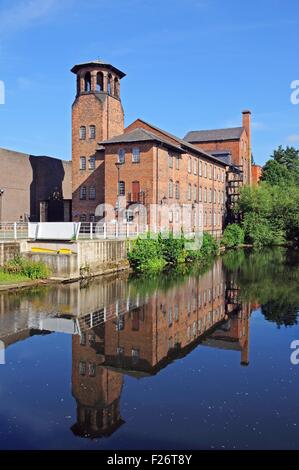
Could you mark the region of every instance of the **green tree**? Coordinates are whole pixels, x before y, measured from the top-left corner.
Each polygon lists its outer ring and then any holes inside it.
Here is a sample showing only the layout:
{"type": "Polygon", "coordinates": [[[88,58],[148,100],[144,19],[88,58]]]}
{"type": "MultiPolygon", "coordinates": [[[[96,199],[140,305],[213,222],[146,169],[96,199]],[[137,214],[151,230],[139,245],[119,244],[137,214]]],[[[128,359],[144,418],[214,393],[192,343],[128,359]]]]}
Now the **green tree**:
{"type": "Polygon", "coordinates": [[[273,185],[279,184],[290,183],[299,183],[299,151],[293,147],[286,146],[285,150],[282,146],[279,146],[278,149],[274,150],[273,155],[271,155],[271,159],[267,161],[263,168],[262,180],[268,182],[273,185]]]}

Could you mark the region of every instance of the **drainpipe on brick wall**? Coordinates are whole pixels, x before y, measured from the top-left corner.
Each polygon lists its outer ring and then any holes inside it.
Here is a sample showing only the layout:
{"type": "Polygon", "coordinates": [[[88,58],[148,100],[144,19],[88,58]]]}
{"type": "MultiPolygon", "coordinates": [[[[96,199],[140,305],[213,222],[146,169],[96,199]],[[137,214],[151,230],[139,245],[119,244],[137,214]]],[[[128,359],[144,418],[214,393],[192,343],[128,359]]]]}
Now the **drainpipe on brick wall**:
{"type": "Polygon", "coordinates": [[[2,222],[2,218],[3,204],[3,199],[4,189],[0,188],[0,222],[2,222]]]}
{"type": "Polygon", "coordinates": [[[157,143],[156,150],[156,219],[155,223],[156,227],[155,228],[155,232],[157,231],[158,215],[159,194],[158,185],[158,171],[159,167],[158,163],[159,153],[159,146],[157,143]]]}
{"type": "Polygon", "coordinates": [[[215,202],[215,165],[213,165],[212,174],[212,235],[214,235],[214,224],[215,202]]]}

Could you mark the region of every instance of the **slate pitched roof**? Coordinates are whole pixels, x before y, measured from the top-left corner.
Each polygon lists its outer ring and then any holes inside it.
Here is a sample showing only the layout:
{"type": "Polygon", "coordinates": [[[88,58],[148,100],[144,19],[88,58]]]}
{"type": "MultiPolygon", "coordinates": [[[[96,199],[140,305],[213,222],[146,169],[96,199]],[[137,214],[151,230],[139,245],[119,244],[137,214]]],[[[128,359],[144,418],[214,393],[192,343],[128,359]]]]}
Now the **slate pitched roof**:
{"type": "Polygon", "coordinates": [[[208,130],[204,130],[192,131],[188,132],[184,138],[186,141],[195,143],[215,141],[238,140],[241,136],[244,130],[244,127],[237,127],[233,128],[220,129],[208,130]]]}
{"type": "Polygon", "coordinates": [[[152,124],[145,121],[140,118],[136,120],[139,121],[145,124],[153,129],[153,133],[152,134],[159,138],[161,138],[155,134],[155,130],[165,135],[165,141],[169,143],[167,139],[168,136],[171,140],[175,140],[182,151],[182,153],[192,152],[197,154],[198,155],[199,154],[209,159],[222,164],[223,166],[224,162],[216,157],[215,157],[209,153],[193,145],[185,140],[178,137],[162,129],[157,127],[152,124]]]}
{"type": "Polygon", "coordinates": [[[111,138],[105,141],[100,142],[100,145],[120,143],[129,143],[149,141],[160,142],[171,148],[173,148],[179,152],[184,153],[180,146],[178,146],[161,137],[142,128],[137,128],[131,131],[111,138]]]}

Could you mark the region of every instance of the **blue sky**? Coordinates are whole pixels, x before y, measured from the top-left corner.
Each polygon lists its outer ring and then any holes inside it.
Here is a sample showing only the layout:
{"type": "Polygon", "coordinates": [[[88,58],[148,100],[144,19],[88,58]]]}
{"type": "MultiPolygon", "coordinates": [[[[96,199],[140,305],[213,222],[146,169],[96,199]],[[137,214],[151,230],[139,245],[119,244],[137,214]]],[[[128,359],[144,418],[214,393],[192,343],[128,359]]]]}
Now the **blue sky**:
{"type": "Polygon", "coordinates": [[[246,2],[229,0],[0,0],[0,79],[6,83],[6,103],[0,106],[0,146],[39,155],[50,155],[67,159],[71,159],[71,106],[75,92],[75,78],[69,70],[76,63],[97,58],[107,60],[128,74],[122,81],[121,91],[127,125],[138,116],[182,137],[189,130],[241,125],[241,111],[246,108],[252,109],[253,125],[253,152],[256,163],[264,163],[276,146],[289,144],[299,147],[299,105],[291,105],[291,81],[299,79],[298,54],[299,2],[295,0],[253,0],[246,2]]]}

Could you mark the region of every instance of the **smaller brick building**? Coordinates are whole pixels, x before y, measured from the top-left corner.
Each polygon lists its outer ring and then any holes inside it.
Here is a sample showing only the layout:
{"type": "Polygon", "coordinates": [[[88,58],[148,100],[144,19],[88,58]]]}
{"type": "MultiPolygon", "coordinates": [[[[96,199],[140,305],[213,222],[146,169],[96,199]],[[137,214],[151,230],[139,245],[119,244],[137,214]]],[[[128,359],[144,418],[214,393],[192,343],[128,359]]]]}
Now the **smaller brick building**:
{"type": "Polygon", "coordinates": [[[252,184],[254,185],[258,184],[262,176],[262,167],[258,165],[254,164],[252,166],[252,184]]]}
{"type": "Polygon", "coordinates": [[[0,148],[0,188],[3,192],[0,198],[0,221],[4,222],[27,221],[66,221],[71,220],[71,201],[72,197],[71,186],[71,162],[45,156],[35,156],[0,148]]]}

